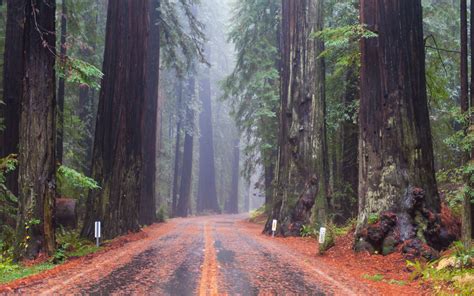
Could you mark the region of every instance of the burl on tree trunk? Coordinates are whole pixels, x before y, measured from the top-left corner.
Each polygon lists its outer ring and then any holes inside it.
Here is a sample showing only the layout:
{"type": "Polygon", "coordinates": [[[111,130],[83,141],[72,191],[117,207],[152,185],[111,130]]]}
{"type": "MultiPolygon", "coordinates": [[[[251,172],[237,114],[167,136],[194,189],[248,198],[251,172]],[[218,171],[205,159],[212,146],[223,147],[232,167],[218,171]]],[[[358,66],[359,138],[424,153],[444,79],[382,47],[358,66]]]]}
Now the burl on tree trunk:
{"type": "Polygon", "coordinates": [[[436,251],[444,247],[457,236],[453,233],[446,234],[442,219],[440,218],[441,208],[435,177],[431,133],[427,102],[425,72],[425,59],[421,1],[387,0],[361,0],[361,21],[370,30],[378,34],[376,38],[362,39],[361,44],[361,86],[359,158],[360,162],[359,193],[359,213],[355,249],[390,253],[402,244],[404,253],[432,258],[436,256],[436,251]],[[378,220],[377,224],[369,224],[378,220]]]}

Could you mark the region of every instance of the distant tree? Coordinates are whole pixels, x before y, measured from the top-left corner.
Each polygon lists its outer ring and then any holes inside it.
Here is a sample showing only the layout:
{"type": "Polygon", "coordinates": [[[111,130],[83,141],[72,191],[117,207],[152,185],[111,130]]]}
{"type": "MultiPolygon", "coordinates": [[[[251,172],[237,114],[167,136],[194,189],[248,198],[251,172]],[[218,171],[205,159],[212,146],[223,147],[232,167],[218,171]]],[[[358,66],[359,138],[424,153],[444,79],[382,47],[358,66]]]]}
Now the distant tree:
{"type": "MultiPolygon", "coordinates": [[[[24,31],[25,1],[8,0],[7,5],[7,16],[4,59],[3,75],[3,81],[8,81],[8,83],[3,83],[3,102],[5,103],[0,105],[0,118],[3,118],[4,131],[0,131],[0,156],[4,157],[10,154],[17,154],[19,141],[20,102],[23,92],[24,60],[23,53],[24,44],[23,41],[24,31]]],[[[10,174],[7,178],[7,186],[16,196],[18,193],[18,170],[10,174]]]]}
{"type": "MultiPolygon", "coordinates": [[[[212,114],[210,70],[207,66],[200,74],[199,81],[199,95],[202,105],[202,111],[199,118],[200,135],[199,144],[199,175],[197,200],[197,211],[200,212],[207,211],[220,212],[216,190],[215,162],[214,145],[212,119],[212,114]]],[[[209,51],[207,58],[211,57],[209,51]]]]}
{"type": "Polygon", "coordinates": [[[191,209],[191,188],[192,182],[193,162],[194,130],[194,115],[193,102],[195,94],[195,81],[194,74],[190,74],[191,76],[188,80],[187,84],[185,110],[184,130],[185,134],[181,175],[181,181],[179,193],[179,199],[177,204],[176,215],[180,217],[186,217],[191,209]]]}
{"type": "Polygon", "coordinates": [[[55,0],[27,0],[24,4],[25,13],[23,17],[25,23],[19,24],[24,27],[23,36],[24,45],[22,54],[23,63],[23,85],[21,99],[21,106],[19,148],[19,203],[17,227],[17,242],[16,249],[17,257],[35,258],[42,250],[51,255],[55,249],[55,235],[53,223],[55,192],[55,173],[56,169],[55,150],[56,127],[55,118],[56,107],[55,94],[56,87],[55,64],[56,57],[55,46],[56,38],[55,33],[55,0]]]}
{"type": "Polygon", "coordinates": [[[277,138],[278,131],[279,93],[280,88],[279,73],[279,44],[281,0],[246,0],[235,2],[233,13],[231,29],[227,38],[235,45],[237,52],[237,58],[235,67],[230,75],[224,81],[224,97],[232,103],[233,114],[240,132],[245,134],[247,143],[243,151],[245,155],[244,176],[248,179],[260,164],[264,167],[265,202],[267,209],[271,208],[273,182],[278,153],[277,138]]]}
{"type": "Polygon", "coordinates": [[[149,30],[149,14],[149,1],[141,0],[139,1],[109,1],[107,19],[106,40],[103,69],[104,75],[101,88],[94,145],[92,177],[100,183],[101,190],[91,193],[88,198],[86,219],[82,232],[83,236],[92,237],[94,232],[94,221],[99,220],[103,222],[104,238],[110,238],[139,229],[139,213],[143,179],[142,175],[143,165],[143,147],[144,143],[142,133],[144,121],[146,97],[147,41],[149,30]]]}

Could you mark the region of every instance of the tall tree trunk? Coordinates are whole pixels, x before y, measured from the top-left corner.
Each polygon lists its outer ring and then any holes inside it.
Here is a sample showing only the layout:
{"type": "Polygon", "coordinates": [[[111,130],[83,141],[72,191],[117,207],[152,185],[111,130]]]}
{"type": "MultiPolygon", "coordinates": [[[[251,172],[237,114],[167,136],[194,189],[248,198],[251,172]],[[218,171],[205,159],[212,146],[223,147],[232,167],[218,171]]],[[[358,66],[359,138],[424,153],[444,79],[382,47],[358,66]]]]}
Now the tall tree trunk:
{"type": "MultiPolygon", "coordinates": [[[[461,18],[460,22],[461,30],[461,41],[460,72],[461,91],[460,95],[461,111],[463,114],[467,115],[469,111],[469,101],[468,56],[468,31],[467,8],[467,0],[461,0],[460,11],[461,18]]],[[[471,202],[470,203],[471,198],[470,193],[465,193],[463,199],[462,228],[462,239],[466,248],[469,248],[471,244],[471,202]]],[[[462,161],[466,164],[470,161],[470,152],[466,151],[462,161]]],[[[469,184],[470,176],[465,176],[465,182],[469,184]]],[[[467,136],[468,124],[467,124],[463,127],[467,136]]]]}
{"type": "Polygon", "coordinates": [[[183,96],[182,81],[180,80],[177,85],[177,90],[176,88],[177,94],[177,121],[176,130],[175,153],[174,165],[173,184],[173,188],[172,190],[173,194],[172,199],[172,212],[174,217],[177,212],[177,207],[179,195],[178,192],[178,188],[180,172],[180,154],[181,154],[180,150],[181,146],[180,142],[181,138],[181,129],[182,121],[181,112],[183,96]]]}
{"type": "MultiPolygon", "coordinates": [[[[398,240],[397,231],[401,242],[426,241],[431,243],[438,238],[436,233],[426,234],[432,230],[425,214],[431,211],[434,215],[440,212],[440,204],[435,177],[431,131],[427,103],[425,69],[425,59],[421,1],[387,0],[361,0],[361,22],[371,30],[378,33],[378,38],[362,39],[361,44],[361,93],[359,123],[360,127],[359,156],[359,210],[357,232],[357,243],[360,248],[368,242],[374,248],[381,251],[382,245],[388,243],[386,240],[398,240]],[[387,213],[380,218],[397,228],[392,235],[385,229],[381,239],[388,235],[385,241],[370,239],[362,233],[371,218],[376,217],[384,211],[390,211],[398,217],[394,222],[393,214],[387,213]]],[[[405,250],[411,249],[409,245],[405,250]]]]}
{"type": "Polygon", "coordinates": [[[300,235],[300,231],[303,225],[314,222],[320,225],[326,223],[328,212],[328,196],[329,170],[326,135],[325,112],[325,72],[324,59],[318,58],[324,49],[322,40],[310,38],[310,34],[322,30],[323,26],[323,1],[298,1],[282,0],[282,36],[281,41],[282,61],[281,84],[281,102],[278,165],[276,171],[277,186],[275,194],[272,214],[266,224],[265,231],[271,232],[271,219],[280,220],[278,233],[284,235],[300,235]]]}
{"type": "MultiPolygon", "coordinates": [[[[4,120],[5,130],[0,133],[0,157],[4,157],[10,154],[18,154],[20,111],[20,101],[22,96],[23,90],[24,63],[23,52],[24,46],[23,41],[24,31],[25,1],[7,0],[7,17],[6,28],[3,77],[3,89],[4,93],[3,100],[6,105],[0,105],[0,115],[4,120]]],[[[7,176],[6,185],[14,195],[18,196],[18,170],[7,176]]]]}
{"type": "MultiPolygon", "coordinates": [[[[203,72],[200,81],[200,91],[199,93],[202,104],[202,111],[199,120],[200,130],[199,165],[199,176],[197,202],[197,211],[201,212],[205,211],[220,212],[216,190],[215,161],[213,135],[212,118],[211,88],[210,77],[210,69],[206,68],[203,72]]],[[[210,54],[206,57],[210,60],[210,54]]]]}
{"type": "Polygon", "coordinates": [[[94,221],[100,220],[103,224],[103,238],[112,238],[125,233],[139,230],[139,212],[142,186],[143,154],[144,141],[140,132],[144,127],[145,94],[147,43],[149,28],[149,18],[144,16],[149,16],[149,2],[145,0],[130,0],[126,1],[109,1],[106,28],[105,58],[103,66],[104,77],[102,81],[95,136],[93,158],[93,178],[99,182],[102,190],[89,194],[88,207],[85,224],[82,232],[83,236],[92,237],[94,232],[94,221]]]}
{"type": "Polygon", "coordinates": [[[149,4],[150,20],[150,33],[148,39],[147,73],[145,108],[145,119],[143,135],[143,180],[140,207],[140,224],[145,225],[149,225],[153,223],[156,217],[156,192],[155,188],[157,164],[157,139],[159,127],[158,114],[159,77],[160,55],[160,28],[158,24],[160,16],[159,10],[160,6],[160,0],[148,0],[149,4]]]}
{"type": "Polygon", "coordinates": [[[24,70],[22,104],[20,120],[19,157],[19,205],[17,227],[17,257],[35,257],[42,251],[52,254],[55,248],[55,237],[53,225],[54,202],[55,196],[55,172],[56,168],[55,153],[55,89],[55,54],[55,22],[55,0],[29,0],[25,2],[24,43],[24,70]]]}
{"type": "Polygon", "coordinates": [[[192,108],[192,102],[195,92],[195,80],[192,76],[188,81],[188,90],[186,96],[187,100],[186,109],[186,120],[183,156],[183,163],[181,173],[181,179],[179,199],[176,212],[178,217],[186,217],[190,209],[192,179],[193,161],[193,145],[194,123],[194,111],[192,108]]]}
{"type": "Polygon", "coordinates": [[[229,205],[228,212],[232,214],[237,214],[239,210],[238,206],[239,202],[239,190],[240,168],[240,139],[236,139],[234,142],[233,152],[232,171],[232,179],[230,196],[229,201],[229,205]]]}
{"type": "MultiPolygon", "coordinates": [[[[64,76],[59,78],[58,86],[57,101],[57,109],[58,122],[57,127],[56,150],[56,161],[62,165],[63,159],[63,146],[64,124],[64,113],[65,91],[65,80],[64,76]]],[[[66,37],[67,33],[67,5],[66,0],[62,0],[61,25],[60,50],[60,58],[65,61],[67,53],[66,37]]]]}

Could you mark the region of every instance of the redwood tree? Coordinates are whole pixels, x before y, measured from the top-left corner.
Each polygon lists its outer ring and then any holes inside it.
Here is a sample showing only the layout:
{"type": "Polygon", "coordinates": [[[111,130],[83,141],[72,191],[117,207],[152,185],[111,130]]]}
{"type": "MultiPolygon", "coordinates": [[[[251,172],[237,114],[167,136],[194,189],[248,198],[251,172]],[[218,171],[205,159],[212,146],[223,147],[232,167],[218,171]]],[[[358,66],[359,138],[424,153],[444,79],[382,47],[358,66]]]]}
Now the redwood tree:
{"type": "MultiPolygon", "coordinates": [[[[202,111],[199,118],[200,134],[201,134],[199,144],[199,176],[197,202],[197,208],[198,212],[207,211],[220,212],[217,196],[216,189],[215,164],[214,145],[213,137],[212,116],[211,87],[210,76],[210,71],[207,67],[203,72],[200,81],[200,90],[199,94],[202,104],[202,111]]],[[[208,59],[210,59],[208,54],[208,59]]]]}
{"type": "Polygon", "coordinates": [[[157,131],[159,130],[158,109],[158,93],[159,77],[160,55],[160,28],[158,24],[160,15],[159,14],[160,0],[148,0],[149,4],[150,22],[150,31],[148,39],[146,83],[145,102],[145,112],[144,117],[145,119],[143,135],[143,180],[140,207],[140,224],[150,225],[154,222],[156,215],[156,185],[157,149],[157,131]]]}
{"type": "MultiPolygon", "coordinates": [[[[7,17],[5,43],[4,61],[3,76],[4,74],[3,85],[4,95],[3,100],[5,105],[0,105],[0,117],[4,119],[5,130],[0,133],[0,157],[4,157],[10,154],[18,154],[19,134],[20,110],[20,102],[22,95],[24,67],[23,50],[24,46],[23,42],[24,30],[25,1],[7,0],[7,17]]],[[[18,193],[18,170],[7,176],[7,186],[16,196],[18,193]]]]}
{"type": "Polygon", "coordinates": [[[186,95],[187,102],[186,107],[186,114],[184,130],[185,132],[184,145],[181,175],[181,181],[179,195],[179,199],[177,204],[176,215],[180,217],[186,217],[190,211],[191,193],[193,163],[194,129],[194,111],[192,105],[192,101],[195,94],[195,81],[194,77],[188,78],[188,85],[186,95]]]}
{"type": "Polygon", "coordinates": [[[282,65],[281,76],[281,99],[279,143],[279,154],[276,172],[276,186],[272,212],[266,225],[265,231],[270,232],[272,219],[280,220],[278,232],[283,235],[300,235],[300,231],[303,225],[313,222],[321,225],[327,221],[329,175],[326,134],[325,77],[325,70],[324,59],[318,58],[324,49],[324,43],[318,38],[314,38],[311,34],[323,29],[323,0],[310,1],[306,0],[296,1],[282,0],[281,56],[282,65]]]}
{"type": "Polygon", "coordinates": [[[361,44],[361,81],[359,158],[360,162],[359,189],[359,211],[357,233],[359,247],[372,250],[384,247],[384,252],[391,250],[389,246],[399,241],[407,243],[405,250],[416,244],[426,240],[431,244],[438,238],[436,214],[440,212],[440,204],[435,177],[431,131],[427,103],[425,69],[425,57],[423,35],[422,8],[421,1],[387,0],[361,0],[360,21],[370,30],[378,34],[376,38],[362,39],[361,44]],[[369,232],[365,231],[368,220],[382,219],[381,228],[375,228],[369,225],[369,232]],[[381,236],[372,236],[377,232],[381,236]]]}
{"type": "Polygon", "coordinates": [[[143,179],[142,175],[143,165],[143,135],[146,98],[147,41],[149,30],[149,0],[128,0],[126,1],[109,1],[107,18],[105,50],[103,68],[104,77],[101,87],[94,144],[92,177],[100,183],[101,190],[90,194],[88,201],[88,209],[82,235],[92,237],[94,232],[94,221],[103,221],[103,237],[110,238],[139,229],[139,213],[143,179]]]}
{"type": "Polygon", "coordinates": [[[55,171],[56,167],[55,154],[55,109],[56,105],[55,96],[55,61],[56,57],[55,48],[55,0],[29,0],[25,2],[24,27],[23,39],[24,43],[23,59],[24,63],[23,91],[21,97],[21,106],[19,148],[19,202],[17,232],[17,256],[35,257],[42,250],[51,255],[55,248],[55,238],[53,224],[55,189],[55,171]]]}

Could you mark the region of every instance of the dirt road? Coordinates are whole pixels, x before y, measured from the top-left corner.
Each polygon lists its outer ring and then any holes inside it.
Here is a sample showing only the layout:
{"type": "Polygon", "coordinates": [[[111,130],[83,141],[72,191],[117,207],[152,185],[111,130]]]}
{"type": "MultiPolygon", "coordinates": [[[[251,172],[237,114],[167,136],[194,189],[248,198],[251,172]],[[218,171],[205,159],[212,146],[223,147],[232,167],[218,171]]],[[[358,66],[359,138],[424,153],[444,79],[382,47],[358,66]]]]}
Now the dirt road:
{"type": "Polygon", "coordinates": [[[372,295],[376,293],[355,279],[345,276],[343,272],[324,265],[313,258],[305,257],[265,236],[258,236],[249,232],[242,221],[244,216],[210,216],[184,219],[174,219],[163,225],[154,225],[144,230],[148,238],[128,243],[120,248],[111,250],[93,258],[81,262],[48,277],[28,282],[10,292],[23,294],[46,295],[70,294],[105,295],[113,294],[156,295],[351,295],[372,295]]]}

